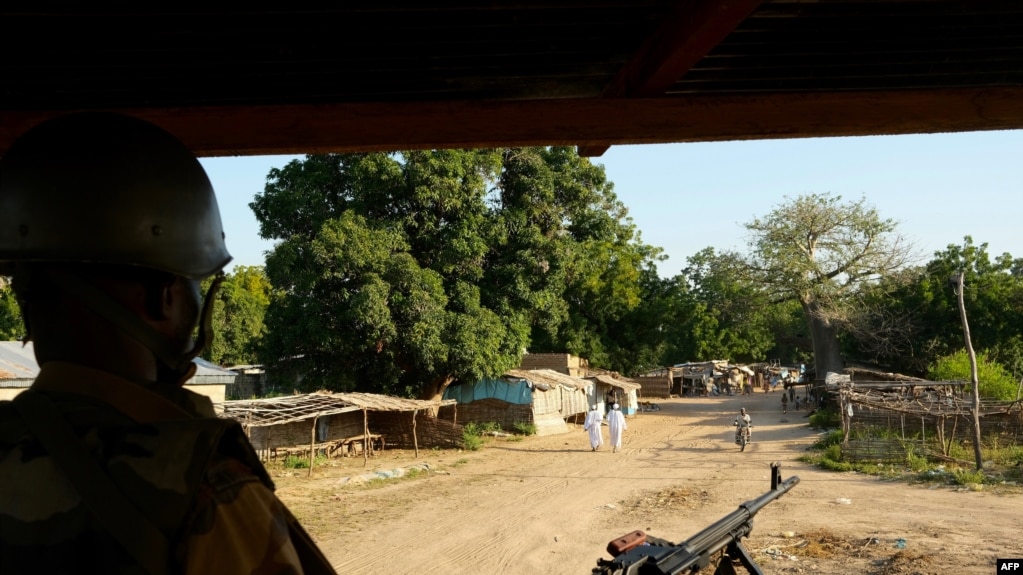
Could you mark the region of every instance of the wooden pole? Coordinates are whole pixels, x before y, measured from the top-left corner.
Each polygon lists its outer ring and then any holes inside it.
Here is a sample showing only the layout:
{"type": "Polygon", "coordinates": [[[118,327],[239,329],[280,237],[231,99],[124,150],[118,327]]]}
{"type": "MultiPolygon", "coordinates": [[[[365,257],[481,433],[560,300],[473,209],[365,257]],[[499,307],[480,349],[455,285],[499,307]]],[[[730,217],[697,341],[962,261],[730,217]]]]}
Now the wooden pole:
{"type": "Polygon", "coordinates": [[[971,369],[971,383],[973,388],[972,407],[974,453],[976,462],[976,470],[981,470],[983,465],[981,445],[979,384],[977,362],[975,353],[972,343],[964,302],[964,270],[959,270],[957,277],[957,291],[958,303],[963,330],[966,349],[969,357],[971,369]]]}
{"type": "Polygon", "coordinates": [[[412,433],[414,445],[415,457],[418,458],[419,454],[417,435],[416,426],[416,417],[419,410],[413,410],[412,415],[412,433]]]}
{"type": "Polygon", "coordinates": [[[364,441],[364,467],[368,466],[368,457],[370,441],[369,437],[368,418],[368,410],[365,408],[363,408],[364,420],[364,435],[363,433],[364,441]]]}
{"type": "Polygon", "coordinates": [[[312,421],[311,434],[310,456],[309,463],[309,469],[308,476],[311,477],[313,469],[315,452],[316,437],[316,433],[317,421],[318,417],[314,416],[312,421]]]}

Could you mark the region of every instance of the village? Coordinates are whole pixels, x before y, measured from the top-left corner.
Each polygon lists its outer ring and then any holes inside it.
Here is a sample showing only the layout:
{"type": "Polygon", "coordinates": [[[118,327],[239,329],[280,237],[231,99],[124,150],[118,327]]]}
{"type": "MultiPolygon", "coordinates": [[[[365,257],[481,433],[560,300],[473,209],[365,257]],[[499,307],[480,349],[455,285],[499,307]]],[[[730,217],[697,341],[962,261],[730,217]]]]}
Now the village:
{"type": "MultiPolygon", "coordinates": [[[[892,482],[868,475],[828,472],[808,463],[805,454],[823,432],[808,425],[810,415],[830,402],[853,404],[855,426],[887,426],[903,437],[932,435],[943,446],[966,441],[962,382],[931,382],[854,367],[818,392],[800,377],[800,367],[774,364],[733,365],[726,361],[688,362],[632,378],[589,368],[585,360],[568,354],[529,354],[502,378],[452,386],[440,401],[425,401],[363,393],[311,393],[251,399],[228,399],[258,392],[266,375],[250,366],[238,372],[203,363],[188,386],[214,399],[221,416],[239,421],[277,483],[279,496],[297,515],[340,572],[550,573],[587,572],[611,538],[637,528],[667,539],[680,540],[767,489],[769,464],[780,461],[783,477],[800,476],[797,487],[760,513],[747,545],[766,572],[877,573],[980,572],[1017,543],[1018,507],[1016,490],[892,482]],[[608,396],[619,402],[628,422],[622,452],[590,452],[581,422],[595,404],[603,415],[608,396]],[[741,406],[749,411],[754,423],[754,442],[742,452],[731,442],[731,423],[741,406]],[[463,439],[466,426],[489,423],[492,433],[481,449],[467,449],[463,439]],[[527,423],[531,432],[524,435],[511,432],[527,423]],[[781,396],[802,399],[783,404],[781,396]]],[[[10,396],[29,385],[36,372],[30,346],[8,341],[0,347],[0,391],[10,396]]],[[[848,440],[842,454],[852,460],[900,465],[906,460],[905,441],[848,440]]],[[[1019,404],[989,407],[985,425],[1006,437],[1021,437],[1019,404]]]]}

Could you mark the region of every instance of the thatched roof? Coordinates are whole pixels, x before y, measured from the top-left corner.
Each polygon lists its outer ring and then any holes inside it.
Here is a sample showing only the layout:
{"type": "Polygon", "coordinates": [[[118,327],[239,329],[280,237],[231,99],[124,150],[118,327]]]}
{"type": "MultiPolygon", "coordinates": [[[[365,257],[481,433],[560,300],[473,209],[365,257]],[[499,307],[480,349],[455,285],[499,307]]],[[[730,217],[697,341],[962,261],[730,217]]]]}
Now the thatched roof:
{"type": "Polygon", "coordinates": [[[223,402],[223,417],[232,418],[249,427],[277,425],[348,412],[360,411],[364,409],[371,411],[416,411],[456,403],[452,400],[441,400],[433,401],[406,399],[382,395],[363,393],[340,393],[318,392],[311,394],[249,400],[234,400],[223,402]]]}
{"type": "Polygon", "coordinates": [[[353,405],[373,411],[396,411],[401,412],[416,411],[438,407],[442,405],[454,404],[455,400],[421,400],[366,393],[333,393],[328,395],[353,405]]]}
{"type": "Polygon", "coordinates": [[[509,377],[526,380],[531,382],[535,385],[553,388],[558,385],[562,385],[574,389],[583,389],[591,383],[583,379],[560,373],[550,369],[528,370],[513,369],[505,372],[505,377],[509,377]]]}
{"type": "Polygon", "coordinates": [[[593,379],[601,383],[622,389],[627,391],[632,390],[638,390],[642,387],[640,384],[620,378],[616,378],[610,375],[604,374],[589,377],[589,379],[593,379]]]}

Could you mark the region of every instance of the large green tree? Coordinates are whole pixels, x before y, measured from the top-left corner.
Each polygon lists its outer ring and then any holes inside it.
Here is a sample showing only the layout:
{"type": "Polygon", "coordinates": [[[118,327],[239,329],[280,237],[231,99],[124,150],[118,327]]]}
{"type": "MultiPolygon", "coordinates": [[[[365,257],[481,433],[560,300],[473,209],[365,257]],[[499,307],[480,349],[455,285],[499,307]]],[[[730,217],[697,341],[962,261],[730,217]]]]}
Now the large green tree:
{"type": "Polygon", "coordinates": [[[963,336],[956,293],[950,281],[962,270],[965,284],[963,299],[970,326],[971,338],[976,348],[986,352],[987,359],[1001,364],[1012,373],[1023,374],[1023,337],[1019,330],[1023,317],[1023,277],[1021,261],[1006,253],[992,259],[985,243],[978,245],[968,236],[959,244],[949,244],[945,250],[935,252],[933,259],[922,266],[909,269],[878,284],[867,293],[877,316],[871,331],[880,331],[884,325],[898,325],[898,345],[881,354],[885,362],[897,369],[923,376],[939,358],[953,355],[963,348],[963,336]]]}
{"type": "MultiPolygon", "coordinates": [[[[212,362],[227,366],[254,363],[258,361],[258,350],[265,332],[264,316],[270,300],[271,286],[262,266],[236,266],[230,273],[226,274],[214,304],[213,319],[214,337],[212,342],[205,352],[206,358],[212,362]]],[[[211,278],[204,282],[207,287],[211,278]]]]}
{"type": "MultiPolygon", "coordinates": [[[[624,205],[618,199],[601,166],[594,165],[570,148],[528,148],[506,150],[500,182],[497,216],[502,241],[493,243],[501,277],[518,276],[524,282],[525,308],[531,315],[531,350],[569,352],[589,359],[591,364],[629,373],[636,369],[638,348],[646,344],[632,336],[644,328],[636,323],[644,316],[633,313],[641,305],[644,280],[657,273],[653,264],[661,258],[660,249],[644,244],[624,205]]],[[[503,279],[496,277],[492,283],[503,284],[503,279]]]]}
{"type": "Polygon", "coordinates": [[[19,306],[10,283],[4,278],[0,276],[0,340],[7,341],[18,340],[23,338],[25,334],[24,326],[19,306]]]}
{"type": "Polygon", "coordinates": [[[614,329],[640,301],[640,279],[657,250],[643,245],[601,169],[567,148],[519,148],[500,150],[456,150],[311,156],[270,172],[266,188],[251,204],[265,236],[279,241],[267,260],[267,274],[275,289],[267,315],[268,330],[261,353],[266,363],[291,370],[299,387],[368,390],[437,398],[451,382],[497,375],[518,364],[523,350],[572,352],[611,368],[634,354],[628,344],[620,344],[614,329]]]}
{"type": "Polygon", "coordinates": [[[745,225],[750,235],[748,269],[769,291],[775,299],[795,299],[801,306],[813,346],[815,368],[819,378],[828,372],[840,372],[844,364],[838,336],[843,323],[850,314],[849,306],[862,284],[873,282],[904,267],[912,257],[911,248],[897,231],[894,220],[882,218],[874,207],[868,205],[865,200],[843,201],[841,196],[826,194],[812,194],[787,199],[763,218],[755,218],[745,225]]]}

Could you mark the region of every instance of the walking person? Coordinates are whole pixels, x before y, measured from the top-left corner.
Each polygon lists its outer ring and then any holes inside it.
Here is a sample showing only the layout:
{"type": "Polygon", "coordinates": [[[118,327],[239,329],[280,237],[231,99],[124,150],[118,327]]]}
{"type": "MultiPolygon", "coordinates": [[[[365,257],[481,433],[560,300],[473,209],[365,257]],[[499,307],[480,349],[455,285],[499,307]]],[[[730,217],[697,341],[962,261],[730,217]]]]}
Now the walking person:
{"type": "Polygon", "coordinates": [[[599,411],[597,404],[593,404],[591,411],[587,415],[584,425],[584,430],[588,432],[590,442],[592,451],[597,451],[599,447],[603,445],[602,434],[602,423],[603,419],[599,411]]]}
{"type": "Polygon", "coordinates": [[[788,396],[786,394],[782,394],[781,399],[782,406],[783,410],[783,414],[787,413],[788,400],[788,396]]]}
{"type": "Polygon", "coordinates": [[[622,432],[628,428],[623,414],[621,413],[619,404],[615,403],[612,407],[612,411],[608,414],[608,421],[610,440],[613,452],[617,452],[622,447],[622,432]]]}

